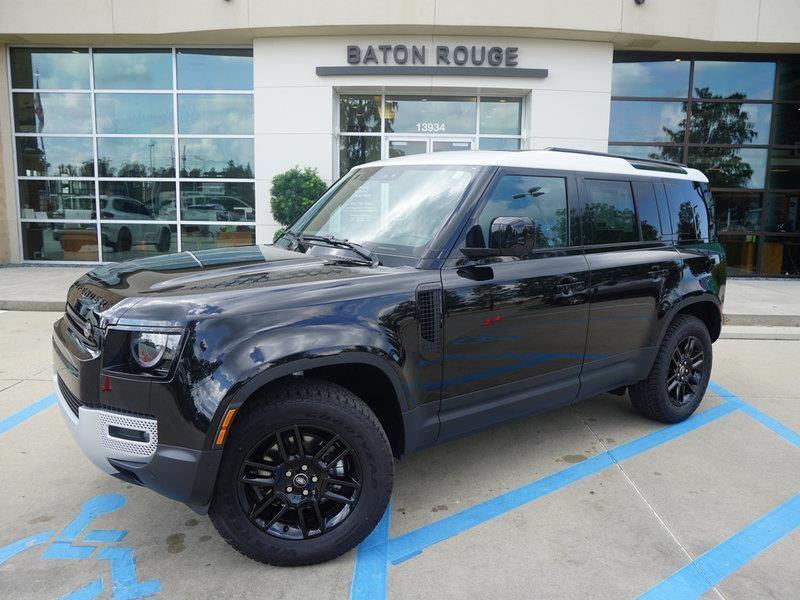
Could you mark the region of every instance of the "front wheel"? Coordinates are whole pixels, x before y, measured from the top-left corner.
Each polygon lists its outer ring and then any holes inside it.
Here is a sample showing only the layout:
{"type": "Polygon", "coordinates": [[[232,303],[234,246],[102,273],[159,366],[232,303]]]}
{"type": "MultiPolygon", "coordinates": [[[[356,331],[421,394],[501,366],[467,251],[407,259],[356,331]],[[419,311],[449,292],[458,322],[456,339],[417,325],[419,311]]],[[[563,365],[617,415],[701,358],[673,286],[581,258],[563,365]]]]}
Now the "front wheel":
{"type": "Polygon", "coordinates": [[[353,548],[375,527],[385,511],[392,488],[393,458],[387,438],[375,414],[353,394],[341,386],[322,381],[298,380],[269,389],[262,398],[253,398],[240,410],[225,448],[209,514],[213,523],[223,538],[242,554],[261,562],[279,566],[299,566],[327,561],[353,548]]]}
{"type": "Polygon", "coordinates": [[[692,414],[700,404],[709,382],[712,364],[712,343],[707,329],[703,322],[691,315],[679,315],[671,323],[665,335],[650,373],[647,378],[630,387],[629,392],[633,406],[644,416],[667,423],[676,423],[684,420],[692,414]]]}

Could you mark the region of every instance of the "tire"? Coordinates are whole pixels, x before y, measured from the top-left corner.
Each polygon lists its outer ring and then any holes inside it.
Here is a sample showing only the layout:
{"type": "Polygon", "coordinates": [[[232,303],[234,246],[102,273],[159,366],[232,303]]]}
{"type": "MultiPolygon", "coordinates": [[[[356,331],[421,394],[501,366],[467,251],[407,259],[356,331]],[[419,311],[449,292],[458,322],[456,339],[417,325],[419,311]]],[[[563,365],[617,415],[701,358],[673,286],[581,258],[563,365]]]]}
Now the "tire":
{"type": "Polygon", "coordinates": [[[327,382],[305,379],[298,379],[266,389],[264,396],[250,399],[237,414],[225,447],[209,512],[211,520],[222,537],[239,552],[257,561],[278,566],[300,566],[328,561],[352,549],[368,535],[381,519],[389,502],[393,479],[393,458],[388,440],[376,416],[359,398],[343,387],[327,382]],[[298,438],[304,443],[302,449],[295,443],[298,438]]]}
{"type": "Polygon", "coordinates": [[[712,365],[712,344],[709,333],[703,322],[691,315],[678,315],[669,326],[648,377],[629,388],[630,399],[635,409],[643,416],[666,423],[675,423],[683,421],[693,414],[701,402],[709,381],[712,365]],[[690,341],[694,340],[693,350],[689,350],[690,341]],[[699,354],[702,364],[696,367],[699,354]],[[681,357],[691,356],[685,363],[681,357]],[[679,370],[682,363],[685,371],[679,370]],[[683,383],[683,394],[680,390],[683,383]]]}

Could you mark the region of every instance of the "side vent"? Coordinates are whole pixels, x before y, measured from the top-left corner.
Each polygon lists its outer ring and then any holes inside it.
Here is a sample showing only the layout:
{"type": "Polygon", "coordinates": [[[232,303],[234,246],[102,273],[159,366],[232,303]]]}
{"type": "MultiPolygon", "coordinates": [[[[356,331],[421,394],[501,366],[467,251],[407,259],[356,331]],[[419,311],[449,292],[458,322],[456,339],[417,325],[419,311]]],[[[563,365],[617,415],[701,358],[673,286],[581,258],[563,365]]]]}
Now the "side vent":
{"type": "Polygon", "coordinates": [[[416,294],[417,316],[419,331],[419,349],[423,352],[440,352],[442,339],[442,288],[424,285],[419,287],[416,294]]]}

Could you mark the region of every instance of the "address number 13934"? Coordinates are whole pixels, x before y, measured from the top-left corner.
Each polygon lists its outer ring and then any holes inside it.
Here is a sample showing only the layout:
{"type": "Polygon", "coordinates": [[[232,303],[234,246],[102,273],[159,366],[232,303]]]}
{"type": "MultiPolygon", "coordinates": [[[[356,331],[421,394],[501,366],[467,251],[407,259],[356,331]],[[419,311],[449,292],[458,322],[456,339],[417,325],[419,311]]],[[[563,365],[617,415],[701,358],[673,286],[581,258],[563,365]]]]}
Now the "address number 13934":
{"type": "Polygon", "coordinates": [[[419,122],[415,124],[418,132],[427,133],[442,133],[446,131],[446,124],[441,122],[419,122]]]}

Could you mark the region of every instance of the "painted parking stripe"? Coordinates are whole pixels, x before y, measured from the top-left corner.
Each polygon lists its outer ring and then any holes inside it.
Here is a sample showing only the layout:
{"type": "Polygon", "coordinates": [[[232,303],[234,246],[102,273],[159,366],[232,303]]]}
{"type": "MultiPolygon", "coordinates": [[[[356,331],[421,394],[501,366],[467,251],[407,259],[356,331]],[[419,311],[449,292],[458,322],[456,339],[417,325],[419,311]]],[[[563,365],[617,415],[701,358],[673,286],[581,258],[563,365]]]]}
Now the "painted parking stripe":
{"type": "Polygon", "coordinates": [[[697,598],[750,561],[756,556],[800,526],[800,493],[799,493],[710,550],[640,596],[640,600],[676,600],[697,598]]]}
{"type": "Polygon", "coordinates": [[[794,431],[765,414],[761,411],[724,388],[713,381],[709,383],[709,389],[714,393],[734,403],[744,412],[792,444],[800,448],[800,434],[794,431]]]}
{"type": "Polygon", "coordinates": [[[53,405],[56,403],[56,398],[53,393],[25,407],[0,421],[0,434],[2,434],[53,405]]]}
{"type": "Polygon", "coordinates": [[[396,565],[422,552],[426,548],[454,536],[548,494],[592,475],[618,462],[628,459],[666,443],[735,411],[739,406],[726,401],[722,404],[698,414],[683,422],[663,428],[632,441],[628,442],[550,475],[510,491],[450,516],[424,526],[388,541],[388,560],[396,565]]]}
{"type": "Polygon", "coordinates": [[[372,600],[377,597],[385,597],[387,570],[386,543],[389,533],[391,502],[376,527],[358,547],[355,563],[350,596],[351,600],[372,600]]]}

